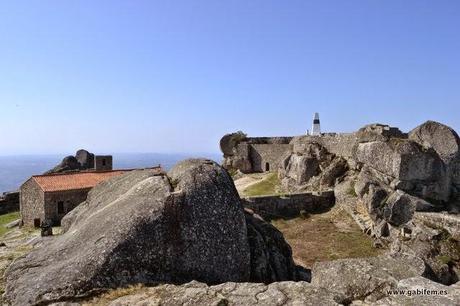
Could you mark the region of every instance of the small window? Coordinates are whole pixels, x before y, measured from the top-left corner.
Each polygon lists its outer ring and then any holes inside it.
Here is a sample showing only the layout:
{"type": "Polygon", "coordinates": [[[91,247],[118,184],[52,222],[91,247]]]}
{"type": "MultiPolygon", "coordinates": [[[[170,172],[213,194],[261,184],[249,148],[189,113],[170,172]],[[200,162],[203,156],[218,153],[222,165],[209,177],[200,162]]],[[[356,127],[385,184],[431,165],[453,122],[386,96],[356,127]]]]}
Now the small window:
{"type": "Polygon", "coordinates": [[[106,159],[103,159],[102,162],[102,166],[106,166],[106,159]]]}
{"type": "Polygon", "coordinates": [[[34,227],[38,228],[39,226],[40,228],[41,222],[40,218],[36,218],[35,220],[34,218],[34,227]]]}
{"type": "Polygon", "coordinates": [[[63,214],[64,212],[64,203],[63,201],[59,201],[58,204],[58,214],[63,214]]]}
{"type": "Polygon", "coordinates": [[[268,162],[265,164],[265,171],[270,171],[270,166],[268,162]]]}

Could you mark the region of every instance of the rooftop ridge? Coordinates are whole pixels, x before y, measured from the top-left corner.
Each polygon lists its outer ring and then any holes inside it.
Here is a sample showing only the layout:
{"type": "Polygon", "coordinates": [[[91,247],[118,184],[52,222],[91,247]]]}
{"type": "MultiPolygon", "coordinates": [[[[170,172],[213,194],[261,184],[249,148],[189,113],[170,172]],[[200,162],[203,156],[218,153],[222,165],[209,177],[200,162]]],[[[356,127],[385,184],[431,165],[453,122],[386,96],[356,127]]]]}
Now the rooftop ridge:
{"type": "Polygon", "coordinates": [[[138,170],[145,170],[149,169],[154,170],[154,169],[163,170],[160,164],[159,166],[140,168],[129,168],[123,169],[103,170],[96,170],[92,169],[86,170],[80,170],[64,172],[56,173],[43,174],[33,175],[31,176],[32,178],[39,177],[64,176],[65,175],[74,175],[92,173],[100,173],[119,172],[123,172],[138,170]]]}

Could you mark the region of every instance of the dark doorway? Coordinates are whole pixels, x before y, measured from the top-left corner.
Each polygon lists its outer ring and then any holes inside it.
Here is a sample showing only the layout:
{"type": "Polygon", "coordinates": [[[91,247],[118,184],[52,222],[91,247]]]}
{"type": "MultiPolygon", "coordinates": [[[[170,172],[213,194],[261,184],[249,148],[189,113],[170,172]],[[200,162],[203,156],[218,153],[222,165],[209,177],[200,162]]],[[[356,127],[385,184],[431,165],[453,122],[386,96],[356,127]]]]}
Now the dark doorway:
{"type": "Polygon", "coordinates": [[[59,201],[58,204],[58,214],[63,214],[64,212],[64,203],[63,201],[59,201]]]}
{"type": "Polygon", "coordinates": [[[265,165],[265,171],[270,171],[270,164],[267,162],[265,165]]]}
{"type": "Polygon", "coordinates": [[[34,227],[38,228],[39,226],[40,228],[41,223],[40,218],[36,218],[35,220],[34,218],[34,227]]]}

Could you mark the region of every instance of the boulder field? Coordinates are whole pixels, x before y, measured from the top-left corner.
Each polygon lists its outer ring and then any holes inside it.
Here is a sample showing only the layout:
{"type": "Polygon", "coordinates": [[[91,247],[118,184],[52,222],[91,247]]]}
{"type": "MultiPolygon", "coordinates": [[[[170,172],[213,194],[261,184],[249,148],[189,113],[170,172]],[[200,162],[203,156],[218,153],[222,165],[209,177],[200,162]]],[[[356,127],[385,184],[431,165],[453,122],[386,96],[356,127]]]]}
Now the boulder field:
{"type": "Polygon", "coordinates": [[[354,219],[363,230],[375,238],[375,246],[390,248],[404,254],[410,254],[420,257],[429,268],[425,276],[435,281],[448,285],[457,282],[460,276],[460,140],[456,132],[448,126],[432,121],[428,121],[406,134],[395,128],[380,124],[367,125],[355,133],[336,135],[324,135],[320,137],[303,136],[295,137],[291,142],[291,149],[280,166],[279,175],[285,189],[293,191],[317,191],[333,189],[336,197],[336,205],[342,206],[354,219]]]}
{"type": "Polygon", "coordinates": [[[5,300],[14,305],[34,305],[66,300],[91,294],[98,291],[140,283],[151,284],[162,282],[180,284],[194,280],[209,284],[217,284],[227,282],[270,282],[299,280],[308,274],[298,269],[294,264],[290,248],[279,231],[256,215],[244,211],[232,180],[226,170],[210,160],[187,160],[178,164],[166,175],[158,175],[150,170],[133,171],[99,185],[91,191],[86,201],[66,216],[62,222],[64,234],[46,239],[26,256],[18,259],[10,266],[5,275],[7,282],[5,300]]]}

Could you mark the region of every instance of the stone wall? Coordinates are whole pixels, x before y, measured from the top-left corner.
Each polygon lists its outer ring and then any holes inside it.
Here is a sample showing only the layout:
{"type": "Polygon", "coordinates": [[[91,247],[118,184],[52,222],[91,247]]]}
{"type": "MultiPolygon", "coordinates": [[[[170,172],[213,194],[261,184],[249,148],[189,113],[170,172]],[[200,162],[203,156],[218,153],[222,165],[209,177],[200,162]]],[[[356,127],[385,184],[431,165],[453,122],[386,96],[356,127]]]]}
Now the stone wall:
{"type": "Polygon", "coordinates": [[[20,191],[20,208],[22,221],[23,225],[30,226],[34,226],[34,219],[37,219],[37,223],[39,223],[45,219],[45,213],[43,204],[44,200],[44,193],[33,179],[30,179],[21,186],[20,191]]]}
{"type": "Polygon", "coordinates": [[[250,156],[252,167],[253,172],[261,172],[277,170],[281,164],[283,159],[290,151],[290,144],[251,144],[250,147],[250,156]]]}
{"type": "Polygon", "coordinates": [[[89,189],[74,190],[54,192],[50,193],[45,193],[44,199],[45,215],[46,219],[52,220],[54,225],[60,225],[60,222],[63,217],[77,206],[86,200],[88,193],[92,188],[87,188],[89,189]],[[59,212],[59,205],[61,205],[62,210],[59,212]],[[60,201],[63,204],[59,204],[60,201]]]}
{"type": "Polygon", "coordinates": [[[252,210],[256,213],[262,216],[265,220],[280,218],[292,218],[298,216],[302,213],[318,213],[328,211],[335,203],[334,191],[328,191],[327,192],[317,193],[299,193],[286,195],[260,196],[243,198],[242,201],[244,207],[252,210]]]}
{"type": "Polygon", "coordinates": [[[242,142],[237,145],[235,149],[236,151],[236,155],[237,155],[243,159],[248,160],[250,159],[250,146],[248,143],[244,142],[242,142]]]}
{"type": "Polygon", "coordinates": [[[289,144],[291,141],[293,137],[247,137],[244,142],[248,143],[249,144],[289,144]]]}
{"type": "Polygon", "coordinates": [[[244,133],[238,132],[239,133],[228,134],[223,137],[220,142],[221,151],[224,153],[224,159],[222,165],[228,170],[238,170],[244,173],[262,172],[267,170],[267,162],[269,170],[277,170],[284,155],[290,152],[290,143],[293,137],[246,137],[244,133]]]}
{"type": "Polygon", "coordinates": [[[317,143],[323,146],[331,153],[348,159],[352,157],[359,142],[359,132],[354,133],[346,133],[338,134],[332,133],[315,136],[307,135],[292,137],[249,137],[235,146],[232,151],[232,155],[224,155],[224,160],[223,165],[228,169],[238,169],[244,173],[259,172],[264,172],[267,168],[267,162],[270,170],[277,170],[288,153],[303,154],[310,143],[317,143]]]}
{"type": "Polygon", "coordinates": [[[19,211],[19,193],[20,192],[16,191],[14,192],[8,192],[2,193],[4,194],[0,196],[0,215],[6,214],[12,212],[19,211]]]}
{"type": "Polygon", "coordinates": [[[293,139],[291,143],[292,145],[293,153],[304,153],[307,145],[311,143],[317,143],[321,145],[327,149],[331,153],[343,157],[347,159],[352,157],[355,149],[358,144],[359,139],[357,133],[345,133],[341,134],[325,134],[321,136],[298,136],[293,139]]]}
{"type": "Polygon", "coordinates": [[[94,169],[98,171],[109,171],[113,169],[113,157],[110,155],[103,155],[105,156],[100,155],[96,155],[94,159],[94,169]]]}

